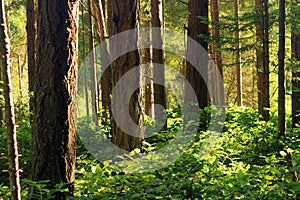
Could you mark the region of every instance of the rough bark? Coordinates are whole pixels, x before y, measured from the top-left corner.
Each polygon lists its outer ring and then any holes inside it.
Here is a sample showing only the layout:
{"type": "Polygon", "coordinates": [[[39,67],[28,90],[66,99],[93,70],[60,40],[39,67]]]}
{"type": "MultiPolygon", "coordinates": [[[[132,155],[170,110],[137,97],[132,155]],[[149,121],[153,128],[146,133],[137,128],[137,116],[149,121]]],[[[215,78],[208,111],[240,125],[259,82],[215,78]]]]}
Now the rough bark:
{"type": "Polygon", "coordinates": [[[279,39],[278,60],[278,132],[279,130],[278,136],[280,137],[285,135],[286,128],[286,124],[285,115],[286,115],[285,110],[285,91],[286,93],[285,84],[285,22],[286,18],[285,9],[285,0],[280,0],[279,3],[279,39]]]}
{"type": "Polygon", "coordinates": [[[256,50],[256,61],[257,73],[258,81],[257,79],[258,97],[258,107],[259,113],[262,117],[263,120],[268,121],[270,117],[269,110],[270,106],[269,87],[269,27],[268,4],[268,0],[256,0],[256,4],[258,12],[257,13],[260,18],[259,23],[256,28],[256,39],[258,46],[256,50]]]}
{"type": "Polygon", "coordinates": [[[37,18],[36,20],[37,8],[37,0],[27,0],[26,3],[27,3],[26,8],[26,16],[27,20],[26,24],[27,36],[27,48],[28,76],[28,81],[30,96],[29,107],[31,115],[30,114],[31,121],[32,123],[33,117],[32,115],[33,111],[33,96],[35,79],[35,75],[36,55],[36,39],[37,29],[36,24],[37,18]]]}
{"type": "Polygon", "coordinates": [[[10,188],[12,189],[11,196],[11,200],[21,200],[21,196],[20,191],[21,193],[20,180],[20,173],[18,157],[19,157],[18,153],[17,136],[15,118],[13,97],[12,90],[12,86],[10,68],[10,39],[8,33],[8,28],[6,20],[5,1],[1,0],[0,11],[0,41],[1,39],[0,45],[0,49],[2,69],[2,73],[4,84],[5,111],[5,119],[6,129],[8,136],[8,158],[9,170],[10,188]]]}
{"type": "MultiPolygon", "coordinates": [[[[137,0],[112,0],[113,15],[112,20],[113,25],[112,29],[114,35],[122,32],[128,30],[136,28],[137,24],[138,10],[138,4],[137,0]]],[[[112,116],[112,142],[116,145],[124,150],[130,151],[136,148],[139,148],[141,144],[141,141],[144,137],[142,132],[135,137],[121,130],[114,118],[116,116],[112,116]]],[[[121,56],[114,61],[112,65],[113,81],[113,86],[115,86],[122,76],[128,72],[128,71],[136,66],[139,66],[139,56],[138,49],[127,53],[121,56]]],[[[128,110],[132,119],[136,124],[141,125],[143,124],[142,106],[140,101],[142,92],[139,87],[132,95],[129,102],[129,106],[128,110]]],[[[137,31],[136,34],[127,35],[127,39],[123,41],[125,42],[111,44],[114,51],[118,49],[127,49],[127,45],[137,45],[138,37],[137,31]]],[[[141,73],[139,68],[137,68],[133,77],[131,77],[135,84],[138,83],[140,86],[141,80],[141,73]]],[[[124,98],[130,87],[131,86],[127,84],[123,84],[121,89],[120,100],[125,100],[124,98]]],[[[122,102],[118,101],[114,107],[118,115],[123,115],[120,106],[127,102],[122,102]]],[[[126,124],[129,119],[121,117],[123,121],[118,123],[126,124]]]]}
{"type": "MultiPolygon", "coordinates": [[[[197,98],[200,109],[203,109],[208,106],[208,89],[206,84],[204,80],[208,75],[208,63],[202,60],[199,55],[199,52],[195,52],[191,47],[190,41],[188,39],[187,46],[187,60],[193,58],[194,60],[197,59],[197,63],[201,66],[201,74],[196,70],[192,64],[187,61],[186,66],[185,75],[187,80],[190,84],[194,90],[195,94],[197,98]]],[[[199,35],[204,35],[208,37],[209,33],[208,32],[208,25],[200,21],[199,16],[203,17],[208,18],[208,0],[189,0],[188,5],[189,14],[188,17],[188,36],[196,41],[206,50],[208,50],[208,45],[206,40],[199,38],[199,35]]],[[[185,102],[189,101],[189,96],[185,93],[185,102]]],[[[201,128],[205,128],[207,124],[203,124],[201,128]]]]}
{"type": "MultiPolygon", "coordinates": [[[[37,62],[34,103],[34,114],[32,134],[31,180],[35,181],[46,180],[50,180],[48,187],[53,188],[55,184],[62,183],[66,183],[72,195],[75,175],[76,145],[76,103],[78,59],[78,20],[79,0],[38,0],[38,25],[37,48],[37,62]]],[[[65,195],[61,193],[57,193],[56,199],[65,199],[65,195]]]]}
{"type": "MultiPolygon", "coordinates": [[[[162,12],[164,11],[159,9],[165,9],[160,5],[164,5],[164,0],[151,0],[151,21],[152,27],[155,27],[160,29],[160,31],[156,31],[152,32],[152,42],[154,46],[158,46],[161,48],[159,49],[154,49],[152,50],[153,70],[153,77],[154,85],[153,83],[154,97],[154,104],[156,104],[160,105],[164,108],[166,109],[166,93],[164,84],[165,82],[165,77],[164,68],[160,68],[162,67],[155,65],[158,64],[163,65],[164,63],[164,57],[162,47],[163,43],[162,38],[162,32],[163,24],[162,17],[160,16],[162,12]],[[157,83],[163,83],[161,84],[155,84],[157,83]]],[[[163,115],[165,115],[162,110],[158,109],[154,109],[154,115],[156,120],[161,123],[163,118],[164,118],[163,115]]]]}

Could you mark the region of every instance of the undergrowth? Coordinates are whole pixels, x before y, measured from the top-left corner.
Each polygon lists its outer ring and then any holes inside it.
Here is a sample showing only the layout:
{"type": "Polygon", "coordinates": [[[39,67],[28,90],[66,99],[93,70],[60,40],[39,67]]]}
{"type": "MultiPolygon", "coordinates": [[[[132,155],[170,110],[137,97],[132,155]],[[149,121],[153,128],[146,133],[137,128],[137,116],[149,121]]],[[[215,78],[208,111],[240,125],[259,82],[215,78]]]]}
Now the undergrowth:
{"type": "MultiPolygon", "coordinates": [[[[155,171],[140,173],[130,173],[122,171],[110,166],[109,162],[99,162],[85,148],[79,138],[77,148],[77,170],[75,184],[75,193],[73,199],[296,199],[300,194],[300,182],[292,182],[290,171],[300,172],[299,131],[296,129],[287,131],[287,135],[283,138],[277,138],[277,116],[272,112],[270,121],[266,122],[260,120],[257,112],[251,108],[229,107],[227,112],[222,134],[216,138],[215,144],[208,154],[202,155],[203,145],[209,133],[205,132],[199,132],[190,148],[173,163],[169,166],[155,171]],[[286,154],[291,154],[295,166],[289,170],[286,163],[286,154]]],[[[146,140],[146,145],[144,151],[153,151],[163,146],[175,137],[181,123],[179,112],[171,111],[167,114],[169,118],[167,129],[146,140]]],[[[19,127],[19,141],[20,151],[25,155],[20,164],[24,169],[28,169],[30,145],[29,129],[28,124],[24,120],[19,127]]],[[[7,172],[1,170],[0,197],[7,198],[8,187],[7,172]]],[[[0,161],[1,169],[7,168],[5,161],[6,149],[4,129],[0,137],[2,159],[0,161]]],[[[38,183],[32,183],[24,178],[22,196],[26,199],[30,186],[39,187],[38,183]]],[[[44,197],[52,193],[40,186],[44,197]]],[[[109,124],[105,124],[106,133],[109,137],[109,124]]],[[[22,177],[27,179],[27,173],[23,172],[22,177]]]]}

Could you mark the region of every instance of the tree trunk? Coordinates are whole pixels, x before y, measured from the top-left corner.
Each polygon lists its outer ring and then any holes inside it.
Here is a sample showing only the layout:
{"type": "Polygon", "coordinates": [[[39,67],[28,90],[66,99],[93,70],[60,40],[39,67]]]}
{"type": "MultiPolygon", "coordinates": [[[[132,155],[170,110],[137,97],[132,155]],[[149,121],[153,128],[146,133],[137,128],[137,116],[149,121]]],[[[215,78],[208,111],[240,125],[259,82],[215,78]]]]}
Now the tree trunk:
{"type": "Polygon", "coordinates": [[[5,113],[6,129],[8,136],[8,158],[9,170],[10,188],[12,189],[11,196],[11,200],[21,200],[21,196],[20,191],[21,193],[20,180],[20,173],[18,157],[19,157],[18,153],[17,138],[16,126],[15,119],[14,106],[12,90],[12,86],[10,68],[10,39],[8,33],[8,27],[6,21],[6,17],[5,4],[4,0],[1,0],[1,5],[0,16],[1,14],[0,22],[1,26],[0,27],[0,49],[1,57],[0,55],[2,66],[2,74],[4,82],[4,87],[5,109],[5,113]]]}
{"type": "MultiPolygon", "coordinates": [[[[197,59],[197,63],[201,66],[201,74],[196,70],[192,64],[187,61],[186,64],[185,77],[186,75],[187,80],[193,89],[197,98],[200,109],[203,109],[209,105],[208,100],[208,89],[206,84],[204,80],[208,75],[208,63],[200,58],[199,52],[195,52],[191,45],[192,45],[188,39],[187,46],[187,60],[193,59],[193,60],[197,59]]],[[[204,23],[200,21],[199,16],[203,17],[208,18],[208,0],[189,0],[188,5],[189,14],[188,17],[188,36],[196,41],[206,50],[208,50],[208,42],[204,39],[200,39],[198,35],[204,35],[208,37],[209,33],[208,32],[208,24],[204,23]]],[[[190,97],[185,93],[185,102],[188,102],[190,97]]],[[[207,124],[203,123],[200,128],[205,128],[207,124]]]]}
{"type": "MultiPolygon", "coordinates": [[[[293,66],[292,75],[292,88],[293,86],[292,93],[292,128],[296,128],[296,125],[299,124],[300,120],[300,69],[298,64],[293,66]]],[[[296,30],[293,26],[292,34],[291,39],[292,37],[292,56],[296,62],[299,62],[300,60],[300,37],[299,30],[296,30]]]]}
{"type": "MultiPolygon", "coordinates": [[[[221,45],[220,44],[220,28],[217,26],[213,26],[212,29],[212,37],[214,41],[212,46],[213,46],[212,50],[213,54],[213,58],[218,69],[221,75],[223,75],[222,62],[222,53],[220,49],[221,45]]],[[[219,16],[219,9],[218,0],[212,0],[211,3],[211,17],[213,22],[217,24],[220,23],[219,16]]]]}
{"type": "Polygon", "coordinates": [[[84,11],[84,7],[82,4],[81,8],[81,12],[82,26],[82,35],[83,57],[84,62],[83,66],[84,70],[84,86],[85,94],[86,112],[88,119],[90,115],[89,104],[89,98],[88,87],[87,74],[87,70],[86,53],[86,49],[85,44],[86,46],[85,39],[85,28],[84,11]]]}
{"type": "MultiPolygon", "coordinates": [[[[296,128],[300,121],[300,117],[299,113],[300,109],[300,72],[298,64],[294,65],[293,64],[292,73],[292,129],[296,128]]],[[[300,36],[299,31],[293,23],[292,26],[291,40],[292,54],[292,58],[298,63],[300,60],[300,36]]],[[[292,157],[290,153],[288,153],[287,158],[287,166],[290,168],[294,167],[293,165],[293,161],[292,157]]],[[[293,181],[295,182],[300,181],[298,177],[297,172],[290,172],[293,181]]]]}
{"type": "Polygon", "coordinates": [[[98,118],[98,106],[97,102],[98,90],[97,78],[96,71],[95,52],[94,43],[94,37],[92,19],[92,15],[91,0],[88,0],[87,3],[88,3],[89,19],[89,55],[90,75],[90,79],[91,95],[92,113],[92,117],[93,121],[97,127],[99,125],[98,118]]]}
{"type": "MultiPolygon", "coordinates": [[[[31,179],[34,181],[49,180],[48,188],[54,188],[55,184],[62,183],[67,184],[71,195],[73,192],[73,185],[75,176],[76,146],[76,104],[78,57],[78,17],[79,1],[75,0],[39,0],[38,9],[39,9],[37,46],[37,62],[34,103],[34,115],[32,133],[31,179]]],[[[65,195],[61,193],[57,193],[56,199],[65,199],[65,195]]]]}
{"type": "Polygon", "coordinates": [[[285,135],[286,128],[285,113],[285,61],[285,22],[286,18],[285,11],[285,0],[280,0],[279,3],[279,39],[278,60],[278,90],[278,128],[279,134],[278,136],[280,137],[285,135]]]}
{"type": "MultiPolygon", "coordinates": [[[[154,46],[158,46],[161,48],[159,49],[154,49],[154,47],[152,51],[153,61],[153,77],[154,85],[153,83],[154,95],[154,104],[159,105],[161,105],[165,110],[166,108],[166,98],[165,85],[164,87],[165,81],[165,76],[164,69],[157,65],[158,64],[163,65],[164,63],[164,57],[162,47],[163,43],[162,38],[162,32],[163,24],[162,26],[163,21],[161,17],[160,18],[160,13],[164,13],[162,12],[164,11],[159,8],[164,9],[164,7],[159,5],[164,5],[164,0],[151,0],[151,21],[152,27],[158,28],[161,30],[152,32],[152,42],[154,46]],[[160,84],[155,84],[157,83],[162,83],[160,84]]],[[[162,123],[163,115],[165,115],[163,111],[164,110],[158,109],[160,107],[156,107],[154,110],[154,115],[157,122],[162,123]]]]}
{"type": "MultiPolygon", "coordinates": [[[[102,69],[101,82],[101,86],[102,108],[103,110],[102,115],[105,119],[109,117],[108,113],[110,113],[110,103],[111,99],[110,98],[112,90],[111,69],[110,67],[103,71],[102,69]]],[[[104,4],[105,6],[104,0],[102,0],[100,3],[99,0],[93,0],[93,11],[96,18],[96,24],[97,32],[99,39],[99,43],[103,42],[105,39],[105,34],[107,34],[105,20],[105,11],[103,7],[104,4]]],[[[101,64],[103,59],[103,58],[107,58],[109,55],[106,43],[103,43],[102,48],[101,50],[100,48],[100,58],[101,64]]]]}
{"type": "Polygon", "coordinates": [[[238,106],[242,106],[242,72],[241,65],[240,46],[240,40],[239,21],[239,0],[234,0],[234,7],[235,25],[235,30],[236,28],[235,35],[236,44],[235,49],[236,47],[235,54],[235,63],[236,67],[237,83],[237,100],[238,106]]]}
{"type": "Polygon", "coordinates": [[[256,4],[258,11],[258,16],[262,16],[260,18],[259,24],[256,29],[257,42],[259,45],[256,50],[256,58],[257,74],[258,78],[257,82],[258,92],[258,107],[259,113],[262,117],[263,120],[268,121],[270,117],[269,110],[270,106],[269,93],[269,27],[268,4],[268,0],[256,0],[256,4]]]}
{"type": "Polygon", "coordinates": [[[220,28],[216,25],[220,23],[219,16],[219,11],[218,0],[212,0],[211,3],[211,16],[212,22],[217,24],[213,25],[212,28],[212,33],[211,38],[212,36],[213,41],[211,45],[211,55],[216,66],[218,70],[214,69],[212,73],[212,78],[213,88],[215,92],[215,96],[212,96],[213,102],[218,105],[222,102],[223,97],[220,95],[224,92],[222,92],[222,88],[220,86],[219,80],[217,77],[217,73],[220,73],[222,77],[223,75],[222,60],[222,53],[220,49],[221,48],[220,33],[220,28]]]}
{"type": "MultiPolygon", "coordinates": [[[[145,114],[151,117],[155,116],[154,115],[152,104],[153,103],[152,98],[153,100],[153,83],[152,79],[153,75],[152,63],[151,48],[146,48],[142,50],[141,57],[142,55],[141,62],[146,66],[143,73],[144,73],[144,81],[149,84],[145,84],[145,114]]],[[[146,0],[145,7],[141,8],[141,12],[142,10],[143,12],[141,15],[141,23],[143,27],[151,27],[151,20],[149,17],[150,13],[148,9],[147,9],[151,2],[151,0],[146,0]]],[[[142,41],[150,46],[151,42],[151,32],[148,32],[143,35],[142,34],[141,39],[142,41]]]]}
{"type": "Polygon", "coordinates": [[[30,98],[29,105],[30,115],[30,119],[31,123],[33,119],[32,112],[33,114],[33,102],[34,98],[33,97],[35,78],[36,57],[36,36],[37,32],[36,28],[36,24],[37,18],[36,20],[37,1],[35,0],[27,0],[26,3],[27,3],[26,8],[26,14],[27,20],[26,24],[27,36],[27,44],[28,72],[28,79],[30,98]]]}
{"type": "MultiPolygon", "coordinates": [[[[115,120],[116,116],[112,116],[112,142],[117,146],[124,150],[129,151],[140,147],[141,141],[144,137],[142,132],[134,136],[129,133],[125,133],[117,124],[126,124],[129,119],[122,117],[127,110],[128,109],[131,117],[134,122],[138,125],[143,125],[143,118],[141,100],[141,95],[142,93],[140,88],[135,91],[131,96],[129,103],[129,108],[123,109],[122,110],[122,106],[128,102],[121,102],[128,94],[131,86],[127,84],[121,85],[120,91],[116,91],[113,95],[119,95],[120,99],[113,108],[114,108],[118,117],[121,121],[117,122],[115,120]]],[[[137,0],[112,0],[113,10],[114,15],[111,19],[113,24],[113,33],[117,34],[130,29],[135,29],[137,24],[138,10],[138,4],[137,0]]],[[[113,81],[113,86],[116,86],[116,84],[120,79],[124,75],[130,70],[139,65],[139,55],[138,50],[134,50],[126,53],[115,60],[112,65],[113,81]]],[[[138,39],[138,33],[135,34],[127,35],[127,39],[126,39],[119,43],[117,42],[112,44],[113,52],[119,50],[117,49],[122,49],[126,50],[129,44],[136,46],[138,39]]],[[[141,81],[141,73],[139,68],[136,68],[134,76],[131,77],[134,83],[140,85],[141,81]]]]}

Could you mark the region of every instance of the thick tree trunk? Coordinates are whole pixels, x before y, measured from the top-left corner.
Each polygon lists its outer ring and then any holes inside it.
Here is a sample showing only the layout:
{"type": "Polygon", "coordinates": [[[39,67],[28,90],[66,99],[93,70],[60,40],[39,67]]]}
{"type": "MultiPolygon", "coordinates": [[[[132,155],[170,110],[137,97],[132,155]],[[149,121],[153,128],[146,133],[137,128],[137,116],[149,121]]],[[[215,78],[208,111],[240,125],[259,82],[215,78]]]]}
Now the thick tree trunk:
{"type": "Polygon", "coordinates": [[[279,131],[278,136],[280,137],[285,135],[286,128],[286,124],[285,115],[286,115],[285,110],[285,90],[286,92],[285,85],[285,22],[286,18],[285,11],[285,0],[280,0],[279,5],[279,39],[278,60],[278,90],[278,129],[279,131]]]}
{"type": "MultiPolygon", "coordinates": [[[[55,184],[62,183],[66,183],[71,194],[73,191],[73,184],[75,176],[76,144],[76,103],[78,59],[78,21],[79,1],[75,0],[39,0],[38,9],[39,9],[37,46],[37,62],[34,103],[34,114],[32,134],[31,180],[35,181],[46,180],[50,180],[48,187],[53,188],[55,184]]],[[[57,193],[56,199],[64,199],[65,195],[61,193],[57,193]]]]}
{"type": "MultiPolygon", "coordinates": [[[[164,63],[164,57],[162,47],[163,43],[162,38],[162,31],[161,31],[163,27],[162,22],[163,24],[162,18],[159,13],[163,13],[163,10],[159,10],[161,9],[159,8],[164,9],[162,5],[164,0],[151,0],[151,21],[152,27],[158,28],[161,30],[152,32],[152,42],[154,46],[158,46],[162,48],[158,49],[154,49],[152,50],[153,62],[153,77],[154,85],[153,83],[154,97],[154,104],[156,104],[161,105],[165,110],[166,108],[166,93],[164,84],[165,82],[165,76],[164,69],[159,66],[156,65],[158,64],[163,65],[164,63]],[[155,84],[157,83],[163,83],[161,84],[155,84]]],[[[163,115],[165,115],[163,111],[159,109],[154,109],[154,115],[156,120],[161,123],[163,118],[164,118],[163,115]]]]}
{"type": "Polygon", "coordinates": [[[36,20],[37,8],[37,0],[27,0],[26,3],[27,3],[26,8],[26,14],[27,20],[26,24],[27,36],[27,44],[28,72],[28,80],[30,96],[29,106],[31,122],[32,122],[33,118],[32,114],[33,112],[33,102],[34,98],[33,97],[35,78],[36,57],[36,36],[37,32],[36,28],[36,24],[37,18],[36,20]]]}
{"type": "MultiPolygon", "coordinates": [[[[208,63],[204,61],[200,58],[199,52],[195,52],[191,47],[190,41],[188,39],[187,46],[187,60],[192,59],[194,60],[197,59],[197,63],[201,66],[201,75],[194,67],[194,66],[187,61],[186,64],[185,77],[186,75],[187,80],[194,90],[195,94],[197,98],[200,109],[203,109],[209,105],[208,100],[208,89],[206,84],[204,80],[208,75],[208,63]]],[[[208,18],[208,0],[189,0],[188,7],[189,12],[188,19],[188,36],[196,41],[206,50],[208,50],[208,45],[206,40],[198,38],[200,34],[208,37],[209,33],[208,32],[208,24],[200,22],[199,16],[203,17],[208,18]]],[[[187,93],[185,96],[185,102],[188,102],[190,98],[187,93]]],[[[206,124],[201,125],[201,128],[205,128],[206,124]]]]}
{"type": "MultiPolygon", "coordinates": [[[[122,121],[118,122],[114,121],[116,116],[112,116],[112,142],[119,147],[125,150],[130,151],[136,148],[139,148],[141,144],[141,141],[144,137],[142,132],[135,137],[127,133],[120,129],[117,123],[126,124],[129,119],[122,117],[124,114],[127,110],[123,110],[121,105],[126,105],[127,102],[119,102],[125,100],[125,96],[127,96],[130,91],[130,85],[126,84],[122,85],[118,95],[119,95],[120,99],[114,106],[116,113],[122,121]]],[[[117,34],[130,29],[135,29],[137,25],[138,9],[138,4],[137,0],[112,0],[113,12],[112,22],[113,24],[113,33],[117,34]]],[[[125,74],[136,66],[139,66],[139,56],[138,49],[124,54],[114,61],[112,65],[113,81],[114,87],[120,79],[125,74]]],[[[141,97],[142,93],[140,87],[132,94],[129,103],[129,108],[127,108],[133,121],[138,125],[143,125],[143,118],[141,101],[141,97]]],[[[127,39],[124,40],[120,43],[112,43],[113,52],[119,49],[124,49],[126,50],[128,46],[137,45],[138,37],[138,33],[135,34],[127,35],[127,39]]],[[[140,85],[141,81],[141,73],[139,68],[136,68],[134,76],[131,77],[134,83],[140,85]]]]}
{"type": "Polygon", "coordinates": [[[239,21],[239,0],[234,0],[234,7],[235,25],[235,30],[236,28],[235,35],[236,44],[235,49],[236,47],[235,54],[235,63],[236,67],[237,85],[237,100],[238,106],[242,106],[243,102],[242,101],[242,72],[241,65],[240,46],[240,40],[239,21]]]}
{"type": "Polygon", "coordinates": [[[256,58],[257,74],[258,78],[257,82],[258,92],[258,107],[259,113],[265,121],[268,121],[270,117],[269,110],[270,106],[269,95],[269,28],[268,4],[268,0],[256,0],[256,4],[258,11],[258,15],[262,17],[260,17],[260,22],[256,29],[257,42],[259,45],[256,50],[256,58]]]}
{"type": "Polygon", "coordinates": [[[10,186],[12,190],[11,195],[11,200],[21,200],[21,196],[20,191],[21,193],[20,180],[20,172],[18,158],[19,157],[18,153],[17,136],[15,119],[14,108],[13,96],[12,91],[12,86],[10,68],[10,39],[8,33],[8,28],[6,20],[5,4],[4,0],[1,0],[0,11],[0,41],[1,39],[0,46],[0,51],[1,57],[0,55],[2,66],[2,73],[4,84],[5,111],[6,130],[8,135],[8,156],[9,172],[10,186]]]}

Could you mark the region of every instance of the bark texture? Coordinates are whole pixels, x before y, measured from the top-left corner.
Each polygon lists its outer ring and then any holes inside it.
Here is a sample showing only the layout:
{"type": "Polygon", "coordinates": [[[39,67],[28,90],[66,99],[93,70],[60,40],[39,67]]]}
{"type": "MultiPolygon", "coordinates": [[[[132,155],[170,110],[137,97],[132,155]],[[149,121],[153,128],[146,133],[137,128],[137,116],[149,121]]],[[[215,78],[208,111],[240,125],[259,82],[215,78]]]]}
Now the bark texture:
{"type": "MultiPolygon", "coordinates": [[[[112,0],[112,10],[113,16],[111,19],[113,24],[112,31],[113,34],[117,34],[127,30],[134,29],[137,27],[138,9],[138,4],[137,0],[112,0]]],[[[116,116],[112,116],[112,142],[116,145],[124,150],[130,151],[141,146],[141,141],[144,137],[142,131],[139,135],[133,136],[125,132],[120,128],[115,120],[116,116]]],[[[139,66],[140,60],[138,50],[137,50],[126,53],[115,60],[112,65],[113,81],[113,85],[114,87],[121,77],[136,66],[139,66]]],[[[143,120],[141,98],[142,91],[140,87],[132,94],[129,103],[129,108],[127,108],[133,121],[138,125],[143,125],[143,120]]],[[[127,50],[129,45],[137,45],[138,37],[137,31],[136,34],[126,35],[127,38],[120,42],[116,42],[112,44],[113,52],[119,49],[127,50]]],[[[117,115],[123,115],[127,111],[122,110],[121,105],[128,102],[123,102],[129,90],[131,86],[127,83],[121,84],[120,95],[120,101],[118,101],[114,107],[116,110],[117,115]]],[[[141,80],[141,72],[139,68],[136,68],[134,75],[130,78],[132,79],[134,84],[138,83],[140,86],[141,80]]],[[[125,117],[120,117],[123,119],[118,123],[126,124],[129,119],[125,117]]]]}
{"type": "MultiPolygon", "coordinates": [[[[76,84],[78,65],[78,18],[79,0],[38,0],[38,13],[37,62],[34,103],[34,115],[32,133],[31,179],[34,181],[46,180],[50,180],[49,188],[53,188],[55,184],[62,183],[66,183],[71,194],[73,191],[73,184],[75,176],[76,144],[76,88],[76,84]]],[[[55,199],[65,199],[65,195],[58,193],[55,199]]]]}

